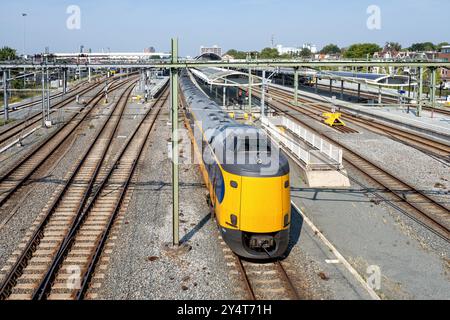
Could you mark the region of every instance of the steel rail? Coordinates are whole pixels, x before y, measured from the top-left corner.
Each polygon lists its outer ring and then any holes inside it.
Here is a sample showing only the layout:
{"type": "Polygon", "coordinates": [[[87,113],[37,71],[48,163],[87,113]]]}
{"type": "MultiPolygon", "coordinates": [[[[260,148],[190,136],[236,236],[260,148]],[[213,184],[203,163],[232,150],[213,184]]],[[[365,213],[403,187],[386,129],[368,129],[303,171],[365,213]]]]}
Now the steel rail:
{"type": "MultiPolygon", "coordinates": [[[[385,124],[364,118],[356,117],[341,110],[343,120],[353,123],[378,134],[381,134],[413,147],[421,151],[427,151],[432,152],[435,156],[442,157],[448,161],[450,157],[450,146],[415,133],[407,131],[385,124]]],[[[321,112],[330,111],[324,106],[320,105],[320,102],[315,103],[305,99],[298,99],[303,103],[312,108],[321,112]]],[[[306,112],[305,108],[303,108],[286,103],[286,106],[290,107],[300,112],[306,112]]],[[[275,92],[280,93],[286,97],[290,97],[289,93],[286,93],[275,90],[275,92]]]]}
{"type": "MultiPolygon", "coordinates": [[[[115,109],[122,102],[119,100],[114,109],[110,113],[107,119],[103,124],[101,128],[73,172],[56,198],[48,210],[44,218],[34,232],[21,254],[1,285],[0,290],[0,298],[5,299],[9,294],[12,287],[14,287],[16,281],[20,276],[22,271],[27,265],[28,261],[44,236],[44,230],[51,218],[56,208],[76,176],[85,163],[86,160],[104,131],[114,113],[115,109]]],[[[96,174],[98,173],[100,165],[103,161],[109,148],[106,148],[99,161],[96,170],[96,174]]],[[[131,88],[135,84],[130,84],[121,97],[126,96],[127,99],[131,92],[131,88]]],[[[115,133],[118,126],[119,120],[118,120],[109,138],[112,139],[114,131],[115,133]]],[[[87,199],[88,194],[86,193],[83,198],[83,202],[79,204],[79,209],[84,204],[87,199]]],[[[89,187],[92,188],[92,185],[96,178],[91,179],[89,187]]],[[[124,102],[126,105],[126,100],[124,102]]]]}
{"type": "Polygon", "coordinates": [[[68,140],[85,119],[90,115],[94,108],[100,101],[104,95],[104,92],[100,92],[88,102],[87,106],[93,105],[73,126],[72,121],[81,113],[75,113],[65,124],[65,125],[59,128],[49,135],[46,140],[43,141],[23,157],[12,167],[0,177],[0,187],[4,184],[8,184],[9,181],[15,184],[13,186],[0,194],[0,207],[4,205],[9,198],[36,172],[48,158],[54,154],[64,142],[68,140]],[[69,130],[54,147],[49,150],[46,156],[33,165],[30,171],[24,175],[20,177],[19,181],[9,179],[16,172],[41,151],[45,151],[46,146],[50,144],[54,138],[64,131],[62,130],[69,130]],[[72,124],[72,129],[68,126],[72,124]]]}

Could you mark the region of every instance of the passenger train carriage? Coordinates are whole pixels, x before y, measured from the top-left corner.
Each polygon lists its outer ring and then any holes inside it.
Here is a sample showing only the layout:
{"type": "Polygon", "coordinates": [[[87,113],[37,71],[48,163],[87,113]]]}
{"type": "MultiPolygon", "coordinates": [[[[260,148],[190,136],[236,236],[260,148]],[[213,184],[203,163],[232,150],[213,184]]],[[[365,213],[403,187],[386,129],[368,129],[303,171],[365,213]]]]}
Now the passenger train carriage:
{"type": "Polygon", "coordinates": [[[229,118],[227,113],[217,104],[209,99],[185,73],[180,80],[183,103],[191,135],[195,148],[201,156],[201,168],[203,177],[210,193],[209,202],[211,209],[214,214],[223,239],[237,255],[252,259],[267,259],[280,257],[287,251],[291,218],[289,171],[289,164],[286,158],[275,145],[273,145],[262,130],[252,126],[243,125],[229,118]]]}

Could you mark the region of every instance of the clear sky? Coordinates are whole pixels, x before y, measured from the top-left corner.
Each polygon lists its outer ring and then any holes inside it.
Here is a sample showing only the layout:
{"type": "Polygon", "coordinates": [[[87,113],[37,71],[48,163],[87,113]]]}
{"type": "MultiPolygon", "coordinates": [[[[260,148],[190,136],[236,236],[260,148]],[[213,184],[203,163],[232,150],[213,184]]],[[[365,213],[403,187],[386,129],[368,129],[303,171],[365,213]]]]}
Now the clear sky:
{"type": "Polygon", "coordinates": [[[201,45],[220,45],[226,50],[232,48],[243,50],[258,50],[271,45],[272,33],[275,38],[275,43],[287,46],[299,46],[306,42],[321,46],[333,42],[343,47],[356,42],[375,42],[381,45],[388,41],[400,42],[404,46],[408,46],[413,42],[431,41],[436,43],[445,41],[450,42],[450,0],[444,0],[240,0],[203,1],[197,0],[94,0],[18,0],[14,1],[0,0],[0,46],[7,45],[23,51],[24,18],[20,15],[26,12],[26,43],[27,53],[42,52],[47,45],[54,52],[76,52],[81,44],[96,51],[108,48],[112,51],[141,51],[146,47],[153,46],[159,51],[169,51],[170,37],[179,36],[181,55],[196,55],[201,45]],[[81,28],[73,30],[67,29],[66,22],[70,15],[65,12],[70,5],[78,5],[81,10],[81,28]],[[367,26],[369,15],[366,11],[370,5],[377,5],[381,11],[381,30],[369,30],[367,26]]]}

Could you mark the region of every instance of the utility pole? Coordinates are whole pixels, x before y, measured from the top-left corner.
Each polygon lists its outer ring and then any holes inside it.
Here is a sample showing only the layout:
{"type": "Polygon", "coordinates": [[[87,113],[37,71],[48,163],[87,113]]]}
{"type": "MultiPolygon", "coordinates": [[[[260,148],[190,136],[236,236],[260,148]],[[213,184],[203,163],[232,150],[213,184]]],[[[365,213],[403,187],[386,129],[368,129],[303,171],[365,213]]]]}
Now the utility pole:
{"type": "MultiPolygon", "coordinates": [[[[91,67],[89,67],[88,70],[88,83],[91,83],[91,67]]],[[[90,56],[88,59],[89,64],[90,66],[91,60],[90,56]]]]}
{"type": "Polygon", "coordinates": [[[436,105],[436,68],[431,68],[431,108],[432,106],[431,116],[433,119],[434,115],[434,109],[436,105]]]}
{"type": "Polygon", "coordinates": [[[251,113],[252,109],[252,86],[253,80],[252,76],[251,69],[250,67],[248,70],[249,83],[248,94],[248,99],[249,113],[251,113]]]}
{"type": "Polygon", "coordinates": [[[66,94],[67,92],[67,68],[64,68],[63,71],[63,93],[66,94]]]}
{"type": "Polygon", "coordinates": [[[298,106],[298,94],[299,78],[298,67],[294,68],[294,102],[295,106],[298,106]]]}
{"type": "MultiPolygon", "coordinates": [[[[26,13],[22,13],[23,21],[23,57],[25,60],[26,52],[26,18],[28,14],[26,13]]],[[[25,89],[26,84],[26,80],[25,73],[26,75],[26,70],[24,67],[24,73],[23,84],[25,89]]]]}
{"type": "Polygon", "coordinates": [[[265,102],[266,84],[266,70],[263,70],[262,73],[262,87],[261,104],[261,118],[264,118],[265,116],[265,102]]]}
{"type": "Polygon", "coordinates": [[[45,71],[43,67],[42,69],[41,79],[42,87],[42,127],[45,127],[45,122],[46,118],[45,111],[45,71]]]}
{"type": "Polygon", "coordinates": [[[47,66],[46,71],[47,89],[47,113],[48,121],[51,121],[50,116],[50,81],[49,70],[47,66]]]}
{"type": "MultiPolygon", "coordinates": [[[[173,214],[173,246],[180,246],[179,231],[179,179],[178,156],[178,81],[178,69],[174,68],[170,68],[171,88],[172,126],[172,178],[173,214]]],[[[178,63],[178,38],[172,38],[172,63],[178,63]]]]}
{"type": "Polygon", "coordinates": [[[227,95],[226,97],[227,92],[226,83],[227,85],[227,80],[225,79],[224,83],[225,85],[223,87],[223,104],[224,110],[227,106],[227,95]]]}
{"type": "Polygon", "coordinates": [[[3,72],[3,86],[4,104],[4,117],[5,121],[8,121],[9,119],[9,115],[8,104],[9,100],[8,93],[8,73],[6,69],[4,69],[3,72]]]}
{"type": "Polygon", "coordinates": [[[417,97],[417,116],[420,117],[421,117],[422,111],[422,102],[423,84],[423,68],[421,67],[419,67],[419,89],[417,97]]]}

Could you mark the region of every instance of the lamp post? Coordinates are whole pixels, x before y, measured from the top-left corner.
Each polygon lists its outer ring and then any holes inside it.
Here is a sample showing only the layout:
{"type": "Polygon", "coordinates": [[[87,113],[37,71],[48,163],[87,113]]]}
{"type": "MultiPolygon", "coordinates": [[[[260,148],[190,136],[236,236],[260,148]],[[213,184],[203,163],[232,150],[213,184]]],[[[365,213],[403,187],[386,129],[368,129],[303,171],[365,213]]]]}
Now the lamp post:
{"type": "MultiPolygon", "coordinates": [[[[22,13],[23,21],[23,57],[25,60],[26,52],[26,17],[29,15],[26,13],[22,13]]],[[[25,88],[26,82],[26,78],[25,76],[26,70],[24,67],[24,73],[23,84],[25,88]]]]}

